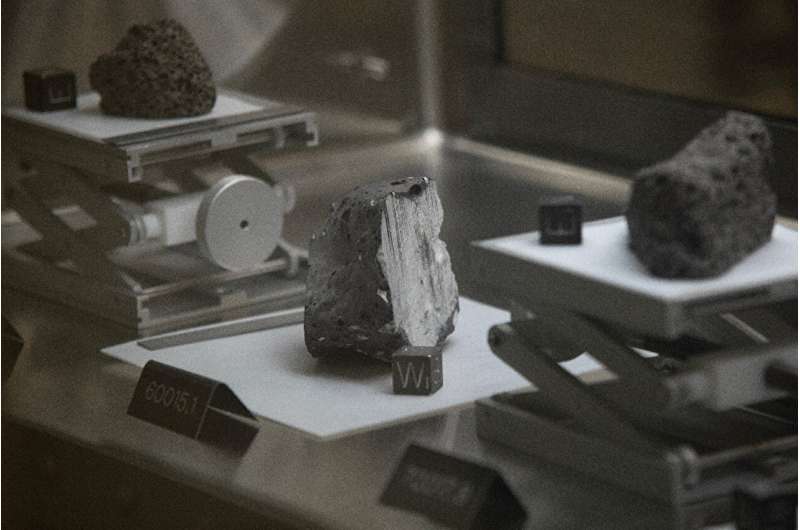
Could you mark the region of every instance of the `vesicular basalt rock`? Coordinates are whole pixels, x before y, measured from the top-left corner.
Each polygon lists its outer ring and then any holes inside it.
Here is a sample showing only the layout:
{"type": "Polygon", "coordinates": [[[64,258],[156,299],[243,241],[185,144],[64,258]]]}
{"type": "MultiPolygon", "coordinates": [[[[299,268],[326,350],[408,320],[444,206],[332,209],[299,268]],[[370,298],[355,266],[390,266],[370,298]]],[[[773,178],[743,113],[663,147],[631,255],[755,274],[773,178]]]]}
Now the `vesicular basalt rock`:
{"type": "Polygon", "coordinates": [[[323,228],[311,237],[304,327],[307,350],[315,357],[348,352],[358,352],[390,363],[392,352],[403,346],[437,346],[454,330],[454,319],[458,311],[458,289],[444,242],[438,237],[443,218],[443,210],[433,181],[424,177],[413,177],[390,183],[378,183],[355,189],[334,206],[323,228]]]}
{"type": "Polygon", "coordinates": [[[653,275],[664,277],[708,277],[722,273],[770,239],[776,213],[776,198],[767,181],[767,174],[771,161],[771,139],[762,121],[754,116],[738,112],[729,112],[725,117],[705,129],[672,158],[641,170],[634,183],[626,215],[629,229],[631,250],[653,275]]]}
{"type": "Polygon", "coordinates": [[[150,25],[134,25],[111,53],[101,55],[90,67],[90,84],[101,96],[101,108],[104,113],[135,118],[170,118],[194,116],[207,113],[214,107],[216,92],[210,69],[189,32],[175,20],[165,19],[150,25]]]}

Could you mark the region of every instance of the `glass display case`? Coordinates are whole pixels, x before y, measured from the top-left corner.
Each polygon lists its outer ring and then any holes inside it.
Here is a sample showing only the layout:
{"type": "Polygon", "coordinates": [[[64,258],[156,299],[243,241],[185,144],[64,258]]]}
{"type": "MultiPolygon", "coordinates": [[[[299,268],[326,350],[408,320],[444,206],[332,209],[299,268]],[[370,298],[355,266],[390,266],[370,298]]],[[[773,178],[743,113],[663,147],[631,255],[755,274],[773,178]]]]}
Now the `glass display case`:
{"type": "MultiPolygon", "coordinates": [[[[92,2],[4,3],[3,112],[22,99],[21,71],[54,63],[77,72],[79,92],[88,90],[87,65],[120,38],[129,24],[170,16],[187,25],[208,57],[219,88],[304,109],[314,136],[281,148],[249,153],[251,163],[284,189],[291,189],[293,208],[283,214],[281,242],[291,249],[304,249],[338,198],[358,185],[424,175],[435,180],[445,214],[442,230],[461,295],[490,306],[492,314],[511,315],[511,324],[531,314],[492,282],[515,278],[517,268],[484,269],[473,242],[530,233],[539,228],[538,204],[554,194],[580,197],[586,223],[624,214],[635,172],[677,152],[698,132],[732,108],[758,114],[773,139],[774,169],[770,182],[778,198],[779,224],[796,241],[797,183],[797,4],[780,0],[760,2],[604,2],[497,0],[440,1],[424,0],[242,1],[228,3],[152,1],[113,10],[92,2]]],[[[116,344],[146,342],[139,330],[6,282],[2,296],[5,344],[7,322],[23,345],[15,362],[3,363],[3,522],[11,527],[80,528],[220,527],[437,528],[422,512],[393,508],[379,499],[411,443],[489,466],[501,475],[525,512],[525,528],[700,528],[733,523],[732,496],[699,506],[680,506],[631,492],[480,435],[480,414],[472,402],[323,440],[264,416],[258,418],[258,432],[244,452],[213,446],[132,417],[127,412],[142,370],[100,352],[116,344]]],[[[733,319],[713,326],[713,333],[736,342],[794,337],[796,353],[796,288],[789,301],[730,313],[733,319]]],[[[287,362],[310,396],[322,381],[371,382],[390,388],[392,373],[386,366],[333,366],[306,362],[287,362]]],[[[786,398],[771,401],[761,412],[782,419],[796,447],[796,367],[779,373],[786,398]]],[[[223,351],[224,337],[200,331],[217,367],[242,368],[243,350],[223,351]]],[[[241,318],[262,318],[236,310],[213,318],[215,327],[234,321],[237,329],[254,331],[241,318]]],[[[773,474],[796,489],[796,458],[793,469],[783,461],[771,462],[773,474]]],[[[597,366],[580,377],[584,384],[608,382],[609,370],[597,366]]],[[[4,185],[3,223],[15,220],[4,185]]],[[[264,387],[262,396],[267,403],[283,389],[264,387]]],[[[303,306],[293,291],[290,311],[299,316],[303,306]]],[[[482,330],[481,348],[496,347],[482,330]]],[[[536,399],[523,396],[503,400],[504,404],[536,399]]],[[[365,403],[345,403],[355,414],[365,403]]]]}

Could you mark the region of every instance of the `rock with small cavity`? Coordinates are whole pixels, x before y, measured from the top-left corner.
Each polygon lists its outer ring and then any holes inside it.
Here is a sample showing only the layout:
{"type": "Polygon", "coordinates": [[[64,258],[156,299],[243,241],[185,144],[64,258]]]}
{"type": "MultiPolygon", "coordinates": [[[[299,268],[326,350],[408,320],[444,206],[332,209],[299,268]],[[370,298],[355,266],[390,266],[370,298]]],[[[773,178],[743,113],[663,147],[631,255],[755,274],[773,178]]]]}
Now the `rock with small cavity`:
{"type": "Polygon", "coordinates": [[[458,312],[458,290],[445,243],[439,239],[443,210],[433,181],[425,177],[413,177],[389,183],[378,183],[355,189],[334,206],[323,228],[313,235],[309,247],[309,267],[304,325],[307,350],[315,357],[354,352],[389,362],[393,353],[403,346],[433,347],[442,344],[454,328],[454,320],[458,312]]]}
{"type": "Polygon", "coordinates": [[[188,30],[175,20],[165,19],[149,25],[134,25],[112,52],[102,55],[90,66],[90,86],[101,95],[100,108],[104,113],[126,117],[159,119],[186,117],[205,114],[211,111],[216,99],[216,91],[210,69],[188,30]]]}
{"type": "Polygon", "coordinates": [[[738,112],[729,112],[726,116],[703,131],[672,158],[641,170],[634,183],[626,215],[632,251],[654,276],[702,278],[721,274],[768,241],[772,233],[776,212],[776,198],[768,183],[767,174],[771,164],[771,139],[763,122],[758,117],[738,112]]]}

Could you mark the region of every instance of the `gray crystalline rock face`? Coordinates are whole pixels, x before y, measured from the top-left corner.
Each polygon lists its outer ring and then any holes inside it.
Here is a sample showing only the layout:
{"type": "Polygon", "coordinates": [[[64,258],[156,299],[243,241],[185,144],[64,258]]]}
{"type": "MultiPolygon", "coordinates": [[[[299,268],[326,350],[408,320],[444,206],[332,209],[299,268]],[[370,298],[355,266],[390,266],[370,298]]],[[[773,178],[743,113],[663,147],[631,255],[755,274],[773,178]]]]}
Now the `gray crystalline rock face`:
{"type": "Polygon", "coordinates": [[[626,215],[630,234],[630,248],[653,275],[664,277],[707,277],[721,274],[770,239],[776,213],[776,198],[767,181],[767,174],[771,161],[771,139],[762,121],[754,116],[738,112],[729,112],[725,117],[705,129],[672,158],[641,170],[634,183],[626,215]]]}
{"type": "Polygon", "coordinates": [[[165,19],[149,25],[133,25],[112,52],[100,56],[90,67],[90,84],[101,96],[101,108],[104,113],[126,117],[159,119],[195,116],[210,112],[216,100],[216,91],[211,71],[189,32],[175,20],[165,19]]]}
{"type": "Polygon", "coordinates": [[[392,353],[402,346],[439,346],[454,329],[454,320],[458,312],[458,290],[445,243],[438,238],[443,218],[443,210],[433,181],[424,177],[413,177],[390,183],[378,183],[355,189],[334,206],[323,228],[313,235],[309,249],[309,267],[304,325],[307,350],[315,357],[354,352],[390,362],[392,353]]]}

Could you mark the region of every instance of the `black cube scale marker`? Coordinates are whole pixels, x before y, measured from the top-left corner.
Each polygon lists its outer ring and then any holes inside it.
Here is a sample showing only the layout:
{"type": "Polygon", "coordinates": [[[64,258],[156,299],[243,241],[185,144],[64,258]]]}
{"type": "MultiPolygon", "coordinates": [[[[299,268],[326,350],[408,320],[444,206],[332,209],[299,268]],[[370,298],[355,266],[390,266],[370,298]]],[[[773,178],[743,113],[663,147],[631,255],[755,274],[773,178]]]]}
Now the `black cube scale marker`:
{"type": "Polygon", "coordinates": [[[75,108],[77,99],[76,88],[76,78],[74,72],[64,69],[53,67],[49,67],[25,71],[23,75],[26,107],[39,112],[61,110],[75,108]]]}
{"type": "Polygon", "coordinates": [[[580,244],[582,240],[582,204],[578,199],[570,195],[547,197],[539,204],[539,216],[540,244],[580,244]]]}
{"type": "Polygon", "coordinates": [[[404,346],[392,355],[393,390],[395,394],[420,395],[429,395],[434,393],[442,387],[443,381],[441,347],[426,347],[404,346]]]}

